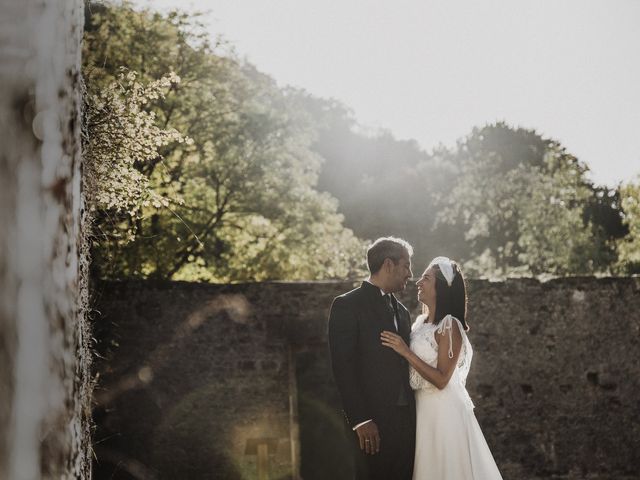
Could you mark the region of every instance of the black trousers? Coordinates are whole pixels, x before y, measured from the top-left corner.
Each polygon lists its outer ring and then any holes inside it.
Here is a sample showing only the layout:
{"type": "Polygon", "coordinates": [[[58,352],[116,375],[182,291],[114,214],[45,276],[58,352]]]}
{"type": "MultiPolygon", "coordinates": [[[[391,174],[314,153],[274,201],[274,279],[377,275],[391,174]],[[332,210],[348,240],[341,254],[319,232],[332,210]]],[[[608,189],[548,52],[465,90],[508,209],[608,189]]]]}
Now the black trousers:
{"type": "Polygon", "coordinates": [[[350,429],[351,443],[353,454],[356,480],[412,480],[415,446],[415,411],[413,406],[399,406],[389,407],[388,411],[374,418],[381,437],[380,452],[374,455],[367,454],[360,448],[357,433],[350,429]]]}

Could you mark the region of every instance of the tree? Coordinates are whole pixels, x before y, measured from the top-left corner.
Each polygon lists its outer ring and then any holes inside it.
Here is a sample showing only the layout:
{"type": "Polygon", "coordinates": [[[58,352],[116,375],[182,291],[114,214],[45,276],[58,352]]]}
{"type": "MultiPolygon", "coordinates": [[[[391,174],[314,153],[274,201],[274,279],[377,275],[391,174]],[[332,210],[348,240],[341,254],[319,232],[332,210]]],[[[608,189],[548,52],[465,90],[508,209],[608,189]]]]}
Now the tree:
{"type": "Polygon", "coordinates": [[[328,192],[339,200],[339,211],[345,215],[345,224],[361,237],[373,239],[385,235],[396,235],[407,239],[414,247],[415,255],[412,261],[417,268],[422,268],[435,256],[446,253],[456,257],[458,250],[452,251],[449,227],[445,225],[438,229],[433,228],[438,208],[438,199],[447,194],[454,182],[455,167],[444,160],[439,152],[430,154],[422,150],[414,140],[398,140],[388,131],[365,131],[358,125],[349,109],[338,101],[319,98],[300,92],[297,102],[298,108],[309,113],[318,128],[318,136],[312,148],[324,158],[319,181],[319,188],[328,192]]]}
{"type": "Polygon", "coordinates": [[[118,277],[127,275],[216,280],[253,280],[273,278],[319,278],[355,274],[363,248],[349,229],[362,239],[392,234],[407,238],[416,248],[415,264],[424,265],[435,255],[446,254],[463,261],[471,275],[538,274],[583,274],[609,271],[616,263],[618,240],[627,235],[619,192],[591,184],[586,178],[587,168],[555,140],[544,138],[533,130],[511,127],[502,123],[476,128],[453,148],[440,147],[426,153],[412,140],[398,140],[388,132],[364,132],[348,108],[336,101],[317,98],[299,90],[278,88],[274,81],[249,64],[238,61],[231,48],[218,38],[212,45],[194,18],[174,12],[165,16],[147,11],[135,11],[127,5],[96,7],[86,30],[86,71],[91,73],[94,87],[108,85],[123,65],[139,74],[140,81],[151,82],[173,70],[183,81],[172,85],[164,98],[149,104],[161,129],[173,128],[195,141],[193,145],[173,144],[159,148],[157,157],[135,166],[163,198],[181,198],[185,203],[169,210],[147,210],[135,223],[136,239],[124,248],[104,242],[95,253],[103,276],[118,277]],[[331,250],[347,252],[345,258],[329,258],[331,250]],[[313,259],[319,263],[306,266],[300,258],[313,259]],[[341,243],[330,247],[333,238],[341,243]]]}
{"type": "Polygon", "coordinates": [[[618,241],[618,248],[620,253],[619,264],[619,269],[622,273],[631,274],[636,274],[640,273],[640,182],[634,183],[630,182],[620,187],[621,204],[624,210],[624,222],[630,233],[618,241]]]}
{"type": "Polygon", "coordinates": [[[513,270],[537,275],[551,273],[556,275],[587,274],[606,270],[615,260],[615,252],[598,226],[585,219],[585,206],[591,197],[592,191],[580,182],[572,170],[558,170],[551,175],[545,175],[533,168],[526,172],[512,171],[511,178],[519,176],[527,183],[524,191],[527,195],[517,194],[515,204],[518,211],[518,227],[519,231],[518,246],[518,260],[522,267],[512,266],[513,270]]]}
{"type": "Polygon", "coordinates": [[[135,238],[125,244],[114,238],[100,239],[95,248],[96,275],[108,277],[138,276],[215,281],[236,281],[278,279],[313,279],[351,276],[361,270],[364,246],[342,223],[335,200],[315,189],[322,158],[309,149],[315,133],[306,113],[293,108],[292,91],[278,88],[273,79],[257,71],[252,65],[238,61],[230,51],[220,56],[199,28],[196,20],[175,12],[165,16],[145,10],[136,12],[126,3],[121,6],[100,6],[90,18],[85,36],[86,70],[90,89],[104,89],[122,66],[138,73],[141,81],[152,81],[174,71],[181,83],[173,83],[164,97],[149,103],[145,109],[154,114],[159,129],[174,129],[194,141],[189,145],[174,142],[157,148],[157,157],[132,164],[147,179],[154,192],[164,198],[181,198],[168,209],[142,208],[142,215],[129,220],[128,230],[135,231],[135,238]]]}
{"type": "Polygon", "coordinates": [[[163,91],[180,80],[176,75],[169,75],[147,85],[137,82],[135,71],[119,74],[118,79],[103,89],[88,93],[84,97],[84,122],[83,149],[85,161],[85,183],[90,194],[88,201],[95,228],[94,234],[98,241],[115,242],[119,245],[124,245],[135,239],[137,224],[144,218],[143,211],[144,207],[169,208],[170,203],[183,204],[177,193],[160,195],[151,188],[150,179],[138,170],[159,159],[161,148],[173,143],[191,142],[174,129],[162,129],[157,126],[154,112],[145,111],[144,107],[151,101],[165,96],[163,91]]]}
{"type": "Polygon", "coordinates": [[[325,159],[319,185],[338,198],[348,226],[361,236],[370,238],[391,232],[408,239],[416,248],[414,263],[421,269],[433,256],[444,254],[463,261],[469,274],[500,276],[511,274],[580,274],[607,271],[616,263],[616,240],[629,233],[623,224],[619,195],[616,191],[592,185],[586,178],[586,167],[554,140],[544,138],[532,130],[511,127],[502,123],[475,129],[453,148],[441,146],[428,153],[419,149],[415,142],[396,140],[386,132],[364,135],[347,108],[339,103],[306,96],[300,103],[318,123],[320,135],[314,147],[325,159]]]}
{"type": "Polygon", "coordinates": [[[436,255],[445,254],[463,261],[470,275],[538,274],[543,272],[556,274],[583,273],[607,270],[615,261],[615,240],[627,234],[621,220],[621,209],[616,192],[593,185],[585,179],[586,168],[557,142],[542,137],[534,131],[497,124],[475,129],[454,148],[439,147],[427,154],[413,142],[396,140],[386,132],[364,135],[347,108],[338,103],[306,96],[300,103],[319,124],[320,136],[313,148],[327,159],[320,178],[320,186],[338,198],[348,226],[361,236],[372,237],[391,232],[408,239],[416,248],[414,263],[420,268],[436,255]]]}
{"type": "Polygon", "coordinates": [[[596,190],[586,178],[587,168],[555,141],[543,138],[531,130],[513,129],[502,123],[474,129],[470,136],[459,143],[450,160],[460,165],[460,174],[451,194],[443,201],[439,221],[461,228],[460,234],[470,246],[464,258],[468,273],[475,275],[484,274],[499,276],[511,274],[586,274],[606,270],[615,260],[615,246],[601,226],[595,223],[586,210],[587,205],[593,204],[596,190]]]}

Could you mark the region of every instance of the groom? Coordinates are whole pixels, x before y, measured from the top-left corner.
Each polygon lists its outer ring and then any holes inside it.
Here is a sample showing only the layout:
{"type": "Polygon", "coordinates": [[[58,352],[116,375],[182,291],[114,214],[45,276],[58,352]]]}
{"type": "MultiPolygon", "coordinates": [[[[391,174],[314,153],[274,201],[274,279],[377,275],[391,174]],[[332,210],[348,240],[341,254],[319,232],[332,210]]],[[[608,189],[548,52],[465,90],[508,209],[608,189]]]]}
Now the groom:
{"type": "Polygon", "coordinates": [[[409,384],[408,364],[402,357],[381,344],[380,333],[385,330],[396,332],[409,344],[410,316],[406,308],[396,300],[393,293],[402,291],[411,277],[411,257],[414,251],[406,241],[392,237],[378,238],[367,250],[367,259],[370,275],[359,287],[334,299],[329,317],[328,334],[333,375],[340,394],[355,459],[356,480],[410,480],[412,476],[415,438],[415,403],[409,384]]]}

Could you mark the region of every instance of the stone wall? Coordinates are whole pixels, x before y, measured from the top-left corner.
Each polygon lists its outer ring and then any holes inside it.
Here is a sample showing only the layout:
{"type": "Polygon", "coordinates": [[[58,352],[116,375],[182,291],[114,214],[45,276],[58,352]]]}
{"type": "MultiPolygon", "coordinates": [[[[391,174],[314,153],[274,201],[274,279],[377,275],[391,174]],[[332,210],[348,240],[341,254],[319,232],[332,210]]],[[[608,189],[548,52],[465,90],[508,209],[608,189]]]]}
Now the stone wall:
{"type": "MultiPolygon", "coordinates": [[[[338,398],[330,377],[325,330],[331,298],[355,286],[350,282],[274,283],[218,286],[177,282],[100,283],[97,303],[101,316],[95,325],[100,360],[95,363],[100,376],[94,417],[98,426],[94,440],[98,460],[93,474],[98,478],[257,478],[256,442],[268,445],[270,478],[339,479],[350,478],[338,398]]],[[[635,419],[640,408],[640,278],[613,279],[569,278],[542,283],[524,278],[504,282],[470,281],[470,336],[475,352],[467,387],[476,405],[476,414],[505,479],[579,478],[604,479],[637,478],[636,468],[640,463],[640,427],[635,419]]],[[[401,298],[413,312],[418,312],[414,288],[409,288],[401,298]]]]}

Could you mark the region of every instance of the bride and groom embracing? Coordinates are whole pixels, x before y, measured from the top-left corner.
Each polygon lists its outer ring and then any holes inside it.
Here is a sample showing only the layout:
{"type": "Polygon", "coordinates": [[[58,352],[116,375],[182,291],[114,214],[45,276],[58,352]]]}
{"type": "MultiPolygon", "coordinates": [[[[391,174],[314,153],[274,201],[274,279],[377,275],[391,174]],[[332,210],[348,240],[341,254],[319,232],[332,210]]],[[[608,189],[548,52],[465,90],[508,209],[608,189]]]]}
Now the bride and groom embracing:
{"type": "Polygon", "coordinates": [[[377,239],[366,252],[370,276],[357,288],[334,299],[329,317],[328,332],[333,375],[340,394],[355,462],[355,479],[404,480],[493,480],[502,478],[474,415],[472,402],[464,386],[472,356],[472,348],[467,337],[465,282],[458,264],[445,257],[435,257],[418,281],[418,298],[424,311],[412,324],[409,311],[392,295],[403,290],[412,276],[411,265],[412,248],[406,241],[392,237],[377,239]]]}

